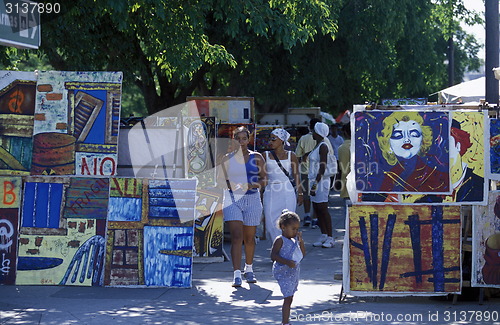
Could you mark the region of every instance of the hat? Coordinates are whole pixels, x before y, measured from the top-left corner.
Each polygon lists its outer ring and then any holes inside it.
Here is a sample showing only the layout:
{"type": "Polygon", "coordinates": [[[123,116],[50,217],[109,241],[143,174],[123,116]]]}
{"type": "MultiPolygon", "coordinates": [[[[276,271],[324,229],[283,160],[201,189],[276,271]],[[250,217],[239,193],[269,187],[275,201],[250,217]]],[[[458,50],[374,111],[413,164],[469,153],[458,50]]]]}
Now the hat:
{"type": "Polygon", "coordinates": [[[288,141],[289,137],[290,139],[290,134],[285,130],[281,128],[276,128],[278,129],[275,129],[270,133],[276,136],[281,140],[288,146],[290,146],[290,144],[288,141]]]}
{"type": "Polygon", "coordinates": [[[314,127],[314,132],[324,138],[329,134],[329,129],[328,125],[322,122],[318,122],[314,127]]]}

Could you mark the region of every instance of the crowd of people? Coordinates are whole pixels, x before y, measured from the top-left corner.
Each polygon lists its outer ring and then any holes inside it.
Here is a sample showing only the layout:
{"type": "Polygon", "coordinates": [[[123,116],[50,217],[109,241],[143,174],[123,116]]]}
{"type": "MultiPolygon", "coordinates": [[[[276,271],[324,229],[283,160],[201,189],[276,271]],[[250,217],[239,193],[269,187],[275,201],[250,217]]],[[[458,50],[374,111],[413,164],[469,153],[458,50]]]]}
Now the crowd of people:
{"type": "MultiPolygon", "coordinates": [[[[219,184],[223,184],[224,188],[223,208],[224,220],[229,230],[231,243],[230,254],[234,273],[232,287],[241,287],[244,278],[248,284],[257,282],[253,267],[257,227],[261,224],[263,215],[266,232],[272,243],[271,258],[273,262],[273,275],[278,282],[284,298],[282,312],[282,322],[287,325],[294,292],[297,290],[300,268],[300,261],[306,252],[300,229],[301,219],[296,212],[297,206],[304,205],[303,227],[319,228],[321,235],[312,245],[316,247],[331,248],[335,245],[333,237],[332,221],[328,209],[328,200],[331,189],[345,191],[342,181],[346,175],[348,165],[345,161],[349,148],[345,145],[351,141],[340,136],[336,126],[330,127],[314,117],[309,124],[309,133],[302,135],[298,141],[295,151],[284,149],[290,146],[290,134],[283,128],[274,129],[269,136],[269,149],[262,154],[249,149],[250,133],[246,127],[238,127],[233,133],[234,148],[221,159],[219,184]],[[242,270],[243,250],[245,265],[242,270]]],[[[345,198],[349,196],[342,193],[345,198]]]]}

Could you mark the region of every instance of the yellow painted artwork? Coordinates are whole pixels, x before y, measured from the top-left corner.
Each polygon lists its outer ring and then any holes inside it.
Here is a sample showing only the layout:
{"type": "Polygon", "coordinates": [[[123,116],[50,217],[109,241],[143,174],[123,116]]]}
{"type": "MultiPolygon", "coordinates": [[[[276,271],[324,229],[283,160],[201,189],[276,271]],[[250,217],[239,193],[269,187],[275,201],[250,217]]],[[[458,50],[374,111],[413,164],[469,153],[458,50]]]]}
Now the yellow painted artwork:
{"type": "Polygon", "coordinates": [[[417,293],[421,294],[446,293],[460,292],[460,236],[461,230],[459,206],[379,205],[372,206],[360,205],[349,208],[349,291],[355,291],[378,294],[389,293],[417,293]]]}

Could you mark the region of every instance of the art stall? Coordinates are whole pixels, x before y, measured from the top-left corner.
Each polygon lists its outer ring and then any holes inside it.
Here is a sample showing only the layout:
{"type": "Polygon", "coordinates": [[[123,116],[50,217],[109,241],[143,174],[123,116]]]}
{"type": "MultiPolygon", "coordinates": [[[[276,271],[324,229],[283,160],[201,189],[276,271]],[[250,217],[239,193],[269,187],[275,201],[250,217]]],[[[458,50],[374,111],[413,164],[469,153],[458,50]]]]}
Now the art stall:
{"type": "Polygon", "coordinates": [[[483,107],[414,105],[402,106],[374,106],[356,105],[351,118],[352,141],[351,148],[351,173],[348,177],[348,188],[352,206],[347,209],[344,251],[343,291],[354,296],[391,296],[460,294],[464,286],[500,287],[500,271],[498,258],[500,226],[494,205],[500,193],[490,190],[490,180],[498,179],[494,167],[499,164],[494,139],[499,136],[495,119],[490,119],[488,109],[483,107]],[[473,257],[471,275],[464,271],[465,253],[473,257]]]}
{"type": "MultiPolygon", "coordinates": [[[[3,126],[0,133],[0,285],[136,286],[191,287],[193,259],[197,257],[222,260],[223,226],[219,196],[213,188],[215,180],[217,124],[223,123],[214,116],[204,116],[194,100],[143,119],[133,127],[126,129],[120,128],[121,86],[123,75],[119,72],[64,72],[54,71],[28,72],[0,71],[0,119],[3,126]]],[[[253,100],[242,105],[239,98],[237,107],[223,116],[250,116],[234,122],[251,123],[253,100]]],[[[218,107],[217,114],[224,110],[218,107]]]]}

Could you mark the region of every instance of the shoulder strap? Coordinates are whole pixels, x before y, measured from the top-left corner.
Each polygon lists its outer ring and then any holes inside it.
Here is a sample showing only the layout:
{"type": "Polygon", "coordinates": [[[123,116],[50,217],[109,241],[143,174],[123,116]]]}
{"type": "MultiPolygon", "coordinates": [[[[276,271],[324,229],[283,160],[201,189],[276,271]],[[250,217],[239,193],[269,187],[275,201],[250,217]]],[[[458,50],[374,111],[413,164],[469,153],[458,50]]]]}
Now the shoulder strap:
{"type": "MultiPolygon", "coordinates": [[[[223,171],[226,182],[226,184],[228,188],[231,198],[234,204],[235,200],[234,195],[232,190],[230,182],[228,178],[227,172],[225,166],[225,162],[223,161],[222,160],[221,164],[223,171]]],[[[230,157],[229,159],[226,161],[229,161],[230,157]]]]}
{"type": "Polygon", "coordinates": [[[287,177],[290,178],[290,174],[288,172],[282,165],[275,152],[273,151],[275,150],[272,150],[270,151],[276,161],[278,165],[287,177]]]}

